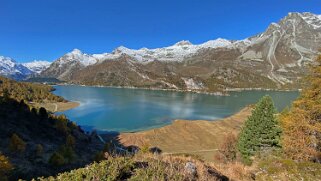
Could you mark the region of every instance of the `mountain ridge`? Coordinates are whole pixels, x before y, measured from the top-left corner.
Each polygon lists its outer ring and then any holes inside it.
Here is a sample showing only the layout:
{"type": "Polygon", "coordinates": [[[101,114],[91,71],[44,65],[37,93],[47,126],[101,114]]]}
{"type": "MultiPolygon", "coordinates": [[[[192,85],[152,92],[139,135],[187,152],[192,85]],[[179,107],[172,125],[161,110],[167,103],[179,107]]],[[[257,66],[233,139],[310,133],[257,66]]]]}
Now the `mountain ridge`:
{"type": "Polygon", "coordinates": [[[1,56],[0,57],[0,75],[5,76],[11,78],[17,79],[19,80],[24,79],[33,74],[38,74],[42,72],[45,69],[49,67],[51,63],[47,61],[39,61],[35,60],[31,62],[23,63],[19,63],[17,62],[13,59],[9,57],[1,56]]]}
{"type": "Polygon", "coordinates": [[[185,39],[167,47],[151,49],[143,48],[135,50],[120,46],[110,53],[96,54],[91,55],[82,53],[78,57],[86,57],[82,59],[69,58],[70,53],[68,53],[51,64],[49,68],[42,72],[40,76],[47,77],[53,77],[76,84],[138,87],[151,88],[162,88],[190,90],[196,89],[209,92],[216,91],[221,91],[230,88],[276,88],[281,89],[298,88],[300,79],[305,74],[307,65],[311,63],[316,55],[321,42],[321,16],[310,13],[289,13],[286,17],[282,18],[279,22],[270,24],[265,31],[254,36],[241,40],[228,40],[220,38],[215,40],[211,40],[201,44],[195,45],[185,39]],[[89,64],[81,63],[86,59],[91,60],[89,64]],[[63,60],[65,66],[59,64],[63,60]]]}
{"type": "Polygon", "coordinates": [[[321,42],[321,16],[306,12],[302,13],[292,12],[275,23],[271,23],[264,32],[241,40],[229,40],[220,38],[199,44],[193,44],[187,40],[183,40],[167,47],[148,49],[149,48],[132,49],[122,46],[117,47],[111,53],[87,54],[75,49],[54,61],[49,67],[41,72],[38,76],[48,78],[55,78],[72,83],[82,84],[114,86],[120,86],[180,89],[186,90],[201,89],[208,92],[233,88],[245,88],[245,86],[255,88],[298,88],[300,79],[305,74],[307,65],[313,62],[321,42]],[[258,81],[265,81],[266,86],[258,81]]]}

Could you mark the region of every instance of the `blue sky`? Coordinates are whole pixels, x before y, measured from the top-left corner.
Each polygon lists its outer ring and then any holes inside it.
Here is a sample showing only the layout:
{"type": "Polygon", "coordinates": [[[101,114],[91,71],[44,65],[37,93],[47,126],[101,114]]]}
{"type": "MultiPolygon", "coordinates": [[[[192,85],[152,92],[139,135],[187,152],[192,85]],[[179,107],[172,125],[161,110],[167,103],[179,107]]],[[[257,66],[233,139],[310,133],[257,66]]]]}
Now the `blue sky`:
{"type": "Polygon", "coordinates": [[[315,0],[231,0],[131,0],[0,0],[0,55],[9,56],[20,62],[30,61],[35,59],[52,61],[75,47],[87,53],[96,53],[109,52],[121,45],[136,49],[143,47],[152,48],[167,46],[181,40],[188,40],[196,44],[220,37],[230,39],[242,39],[264,31],[271,22],[276,22],[290,12],[310,12],[321,15],[321,0],[315,0]]]}

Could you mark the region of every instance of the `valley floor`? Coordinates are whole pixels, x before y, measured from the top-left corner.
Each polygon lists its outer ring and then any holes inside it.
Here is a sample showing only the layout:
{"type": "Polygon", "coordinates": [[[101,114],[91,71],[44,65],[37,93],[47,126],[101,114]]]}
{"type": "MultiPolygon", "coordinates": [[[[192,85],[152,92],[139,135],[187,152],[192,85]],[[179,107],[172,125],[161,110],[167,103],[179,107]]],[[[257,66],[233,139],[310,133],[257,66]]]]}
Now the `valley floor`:
{"type": "Polygon", "coordinates": [[[226,135],[230,133],[239,133],[242,124],[251,113],[251,107],[246,107],[234,115],[220,120],[214,121],[197,120],[193,121],[187,120],[176,120],[170,125],[150,130],[132,133],[121,133],[117,138],[120,143],[125,146],[129,146],[133,145],[141,147],[142,146],[147,145],[151,147],[156,147],[162,150],[162,154],[187,154],[200,156],[203,160],[211,161],[214,159],[214,155],[226,135]]]}

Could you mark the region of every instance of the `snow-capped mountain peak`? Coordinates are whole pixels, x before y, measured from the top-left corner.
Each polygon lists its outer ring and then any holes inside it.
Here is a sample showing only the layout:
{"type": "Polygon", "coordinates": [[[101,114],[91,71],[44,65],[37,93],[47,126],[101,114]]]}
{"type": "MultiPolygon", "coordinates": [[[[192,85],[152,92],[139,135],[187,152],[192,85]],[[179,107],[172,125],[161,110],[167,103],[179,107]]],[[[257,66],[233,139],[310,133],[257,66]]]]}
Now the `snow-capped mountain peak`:
{"type": "Polygon", "coordinates": [[[4,68],[0,70],[5,70],[3,69],[5,68],[9,68],[14,66],[16,62],[12,59],[9,57],[0,56],[0,66],[3,67],[4,67],[4,68]]]}
{"type": "Polygon", "coordinates": [[[219,38],[215,40],[211,40],[199,45],[200,47],[205,48],[217,48],[221,47],[230,48],[234,45],[233,44],[230,40],[222,39],[224,38],[219,38]]]}
{"type": "Polygon", "coordinates": [[[120,54],[123,53],[128,54],[132,53],[132,50],[124,46],[120,46],[116,48],[112,53],[116,54],[120,54]]]}
{"type": "Polygon", "coordinates": [[[21,64],[23,65],[34,72],[39,74],[40,73],[44,70],[48,68],[50,66],[51,62],[45,61],[34,60],[34,61],[26,63],[21,64]]]}
{"type": "Polygon", "coordinates": [[[190,41],[186,40],[183,40],[178,42],[174,45],[176,46],[180,46],[193,45],[190,41]]]}
{"type": "Polygon", "coordinates": [[[138,62],[142,63],[146,63],[151,62],[155,60],[164,61],[182,61],[183,59],[196,53],[201,49],[208,48],[232,48],[234,47],[232,42],[226,39],[218,38],[219,39],[209,41],[202,44],[197,45],[193,45],[191,42],[186,40],[180,41],[171,46],[159,48],[151,49],[145,48],[145,47],[137,50],[128,48],[124,46],[121,46],[117,48],[111,53],[97,54],[92,55],[101,60],[109,59],[113,59],[125,54],[131,57],[138,62]]]}
{"type": "MultiPolygon", "coordinates": [[[[192,70],[198,70],[197,66],[205,72],[204,77],[216,74],[218,75],[225,70],[218,70],[219,67],[226,63],[231,70],[236,66],[235,70],[245,68],[244,72],[254,73],[257,75],[262,75],[274,82],[281,84],[295,82],[293,74],[300,76],[305,72],[305,65],[312,61],[318,50],[321,43],[321,15],[317,15],[310,13],[298,13],[294,12],[287,15],[275,23],[271,23],[264,32],[258,34],[241,40],[230,40],[219,38],[199,44],[193,44],[186,40],[180,41],[165,47],[132,49],[122,46],[109,53],[95,54],[91,55],[85,54],[76,49],[55,62],[63,61],[70,62],[61,67],[57,67],[55,63],[43,72],[43,76],[56,77],[65,80],[79,80],[82,74],[76,74],[77,72],[86,73],[90,77],[97,71],[102,70],[99,75],[96,75],[91,79],[96,80],[98,76],[102,81],[106,81],[106,77],[111,77],[111,72],[120,75],[121,71],[113,72],[116,64],[120,66],[116,68],[126,70],[120,76],[127,76],[127,72],[133,71],[143,78],[149,81],[151,80],[142,72],[136,72],[139,70],[132,67],[137,66],[141,70],[154,71],[155,65],[170,64],[175,61],[175,68],[172,70],[165,69],[163,72],[173,71],[171,73],[180,75],[181,71],[175,72],[181,68],[184,73],[191,73],[190,77],[194,77],[193,72],[187,71],[190,64],[192,70]],[[84,65],[90,65],[95,62],[98,62],[90,68],[86,69],[84,65]],[[155,62],[155,64],[147,65],[151,62],[155,62]],[[193,65],[193,60],[198,63],[193,65]],[[103,74],[107,76],[101,78],[103,74]],[[123,60],[128,62],[124,64],[123,60]],[[217,72],[212,71],[218,69],[217,72]],[[104,61],[104,64],[99,63],[104,61]],[[130,68],[125,66],[130,65],[130,68]]],[[[226,70],[229,75],[233,75],[233,71],[226,70]]],[[[185,80],[185,83],[189,84],[191,83],[185,80]]],[[[128,75],[130,76],[135,75],[135,73],[128,75]]],[[[86,81],[90,80],[86,76],[86,81]]],[[[129,77],[127,80],[133,81],[129,77]]],[[[133,84],[128,81],[128,85],[133,84]]]]}
{"type": "Polygon", "coordinates": [[[311,25],[314,29],[317,29],[321,28],[321,15],[317,15],[310,13],[301,13],[303,14],[299,14],[307,24],[311,25]]]}
{"type": "Polygon", "coordinates": [[[19,79],[24,78],[24,77],[33,73],[34,72],[23,65],[18,63],[13,59],[9,57],[0,56],[0,75],[4,75],[5,76],[14,78],[19,79]]]}
{"type": "Polygon", "coordinates": [[[72,55],[76,55],[80,56],[83,55],[82,51],[76,48],[74,49],[70,52],[67,54],[72,55]]]}
{"type": "Polygon", "coordinates": [[[86,54],[81,51],[82,50],[77,49],[73,49],[72,51],[66,54],[62,57],[57,60],[57,62],[61,65],[71,62],[75,61],[80,63],[84,66],[86,66],[91,65],[97,63],[97,59],[91,55],[86,54]]]}

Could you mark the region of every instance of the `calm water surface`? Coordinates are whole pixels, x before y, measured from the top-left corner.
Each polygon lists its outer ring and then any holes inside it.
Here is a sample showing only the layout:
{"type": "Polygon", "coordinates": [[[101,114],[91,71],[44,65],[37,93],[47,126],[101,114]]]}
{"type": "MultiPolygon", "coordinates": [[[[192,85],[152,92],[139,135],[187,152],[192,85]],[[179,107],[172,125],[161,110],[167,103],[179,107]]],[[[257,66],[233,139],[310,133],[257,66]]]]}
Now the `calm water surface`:
{"type": "Polygon", "coordinates": [[[67,85],[69,86],[56,86],[55,94],[62,96],[68,100],[80,102],[80,106],[76,108],[63,112],[68,118],[77,123],[87,130],[95,129],[102,131],[117,131],[121,132],[142,130],[162,126],[170,123],[175,119],[198,119],[213,120],[229,116],[237,112],[246,105],[255,103],[263,96],[269,94],[273,99],[276,106],[279,111],[290,104],[298,96],[299,92],[265,91],[253,91],[231,92],[230,96],[218,96],[202,94],[177,92],[148,90],[112,88],[90,87],[67,85]]]}

